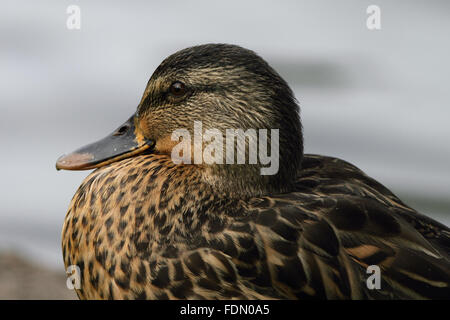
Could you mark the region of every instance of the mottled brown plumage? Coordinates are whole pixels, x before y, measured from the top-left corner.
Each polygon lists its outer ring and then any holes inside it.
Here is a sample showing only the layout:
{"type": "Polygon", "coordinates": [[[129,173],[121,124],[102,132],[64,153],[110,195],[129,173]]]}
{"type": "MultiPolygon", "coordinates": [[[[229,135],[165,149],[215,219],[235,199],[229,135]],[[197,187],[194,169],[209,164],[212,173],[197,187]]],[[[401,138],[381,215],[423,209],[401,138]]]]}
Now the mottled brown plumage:
{"type": "Polygon", "coordinates": [[[303,155],[301,130],[297,105],[287,84],[260,58],[250,51],[231,45],[204,45],[183,50],[165,60],[151,78],[135,117],[136,133],[153,142],[152,149],[126,159],[101,165],[85,179],[71,202],[61,234],[65,266],[78,265],[82,273],[81,289],[76,291],[81,299],[364,299],[417,298],[444,299],[450,297],[450,230],[445,226],[409,208],[387,189],[350,164],[338,159],[315,155],[303,155]],[[174,164],[170,156],[173,145],[168,138],[174,129],[181,127],[192,129],[193,120],[202,120],[206,128],[280,128],[280,170],[276,176],[260,176],[259,165],[215,165],[174,164]],[[381,290],[368,290],[366,267],[375,264],[381,268],[381,290]],[[183,97],[170,96],[170,83],[181,81],[188,87],[183,97]]]}

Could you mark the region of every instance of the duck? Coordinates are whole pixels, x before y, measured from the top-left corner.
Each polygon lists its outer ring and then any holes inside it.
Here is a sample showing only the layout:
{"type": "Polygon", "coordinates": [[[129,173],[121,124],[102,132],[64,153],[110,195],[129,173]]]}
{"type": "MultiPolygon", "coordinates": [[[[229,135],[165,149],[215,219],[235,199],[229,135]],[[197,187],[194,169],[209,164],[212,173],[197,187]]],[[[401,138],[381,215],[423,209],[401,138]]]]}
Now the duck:
{"type": "Polygon", "coordinates": [[[303,153],[303,133],[298,102],[286,81],[262,58],[253,51],[232,44],[203,44],[183,49],[167,57],[156,69],[150,78],[136,111],[125,123],[104,138],[60,157],[55,165],[58,170],[94,170],[84,180],[70,203],[62,230],[62,250],[65,267],[79,267],[80,284],[75,290],[80,299],[356,299],[450,299],[450,228],[416,211],[404,203],[388,189],[352,164],[338,158],[303,153]],[[274,173],[262,174],[268,164],[264,157],[252,155],[251,145],[258,137],[257,132],[267,133],[266,145],[259,142],[264,155],[274,154],[274,173]],[[224,144],[229,129],[242,130],[235,138],[244,144],[224,144]],[[224,160],[217,157],[222,151],[231,151],[224,160]],[[237,161],[239,151],[245,161],[237,161]],[[194,128],[201,123],[200,135],[194,128]],[[209,141],[204,137],[211,132],[209,141]]]}

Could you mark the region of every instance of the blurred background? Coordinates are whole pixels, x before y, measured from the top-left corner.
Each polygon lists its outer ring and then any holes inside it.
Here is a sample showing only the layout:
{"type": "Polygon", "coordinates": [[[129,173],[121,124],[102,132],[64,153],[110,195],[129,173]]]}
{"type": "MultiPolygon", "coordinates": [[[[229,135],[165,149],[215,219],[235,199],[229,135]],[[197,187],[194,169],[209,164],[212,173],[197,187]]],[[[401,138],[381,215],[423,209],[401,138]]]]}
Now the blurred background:
{"type": "Polygon", "coordinates": [[[106,135],[127,119],[135,111],[147,82],[153,71],[166,56],[188,46],[212,42],[237,44],[256,51],[272,65],[291,85],[300,103],[305,137],[305,152],[340,157],[354,164],[388,187],[409,205],[445,224],[450,226],[450,61],[450,1],[438,1],[273,1],[174,1],[152,4],[148,1],[15,1],[2,1],[0,13],[0,132],[0,298],[74,298],[74,293],[66,289],[60,242],[60,234],[65,214],[72,196],[88,172],[56,172],[54,164],[60,155],[106,135]],[[370,30],[366,27],[367,7],[374,4],[381,8],[381,30],[370,30]],[[81,11],[81,30],[69,30],[66,25],[68,5],[78,5],[81,11]]]}

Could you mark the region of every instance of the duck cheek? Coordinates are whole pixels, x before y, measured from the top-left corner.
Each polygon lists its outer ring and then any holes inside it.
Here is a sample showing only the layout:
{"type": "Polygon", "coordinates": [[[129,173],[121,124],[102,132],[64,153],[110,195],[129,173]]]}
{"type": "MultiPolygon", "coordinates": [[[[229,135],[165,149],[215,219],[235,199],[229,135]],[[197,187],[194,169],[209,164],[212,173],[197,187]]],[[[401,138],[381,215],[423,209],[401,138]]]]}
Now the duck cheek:
{"type": "Polygon", "coordinates": [[[154,134],[152,134],[156,131],[152,128],[155,126],[151,126],[149,125],[149,121],[146,116],[146,118],[137,119],[136,124],[137,131],[141,132],[144,136],[149,137],[154,136],[154,134]]]}
{"type": "Polygon", "coordinates": [[[172,151],[176,152],[177,148],[176,147],[183,143],[184,138],[180,138],[178,139],[176,135],[168,135],[161,138],[158,138],[156,142],[154,150],[158,153],[170,155],[172,155],[172,151]]]}

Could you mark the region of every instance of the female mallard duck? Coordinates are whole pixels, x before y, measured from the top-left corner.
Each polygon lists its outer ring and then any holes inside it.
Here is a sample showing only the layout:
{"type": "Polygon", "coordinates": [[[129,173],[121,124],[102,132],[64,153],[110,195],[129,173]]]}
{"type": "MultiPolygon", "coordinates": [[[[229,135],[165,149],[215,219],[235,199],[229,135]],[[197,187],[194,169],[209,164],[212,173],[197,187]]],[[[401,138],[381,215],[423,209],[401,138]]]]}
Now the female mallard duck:
{"type": "MultiPolygon", "coordinates": [[[[62,232],[62,243],[65,266],[76,265],[81,269],[81,288],[76,291],[82,299],[283,299],[310,298],[347,299],[384,298],[450,298],[450,229],[410,208],[386,188],[349,163],[335,158],[304,154],[299,108],[287,83],[261,58],[251,51],[233,45],[207,44],[182,50],[165,59],[151,77],[135,114],[110,136],[62,157],[57,162],[57,169],[79,170],[98,168],[85,179],[71,202],[62,232]],[[182,127],[195,136],[194,121],[201,121],[203,128],[225,133],[227,129],[279,129],[279,143],[274,142],[279,151],[279,168],[275,175],[263,175],[260,170],[267,165],[259,158],[251,164],[223,164],[207,161],[193,163],[174,161],[171,155],[180,140],[172,138],[172,132],[182,127]],[[381,288],[369,289],[367,268],[376,264],[381,272],[381,288]]],[[[206,148],[206,143],[195,144],[190,153],[206,148]]]]}

